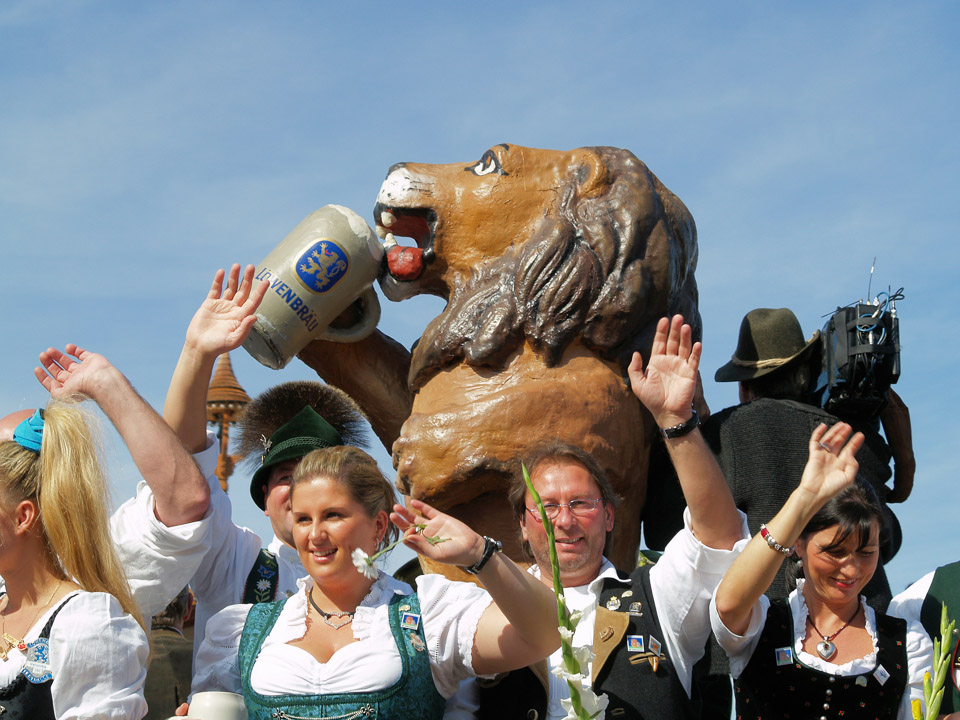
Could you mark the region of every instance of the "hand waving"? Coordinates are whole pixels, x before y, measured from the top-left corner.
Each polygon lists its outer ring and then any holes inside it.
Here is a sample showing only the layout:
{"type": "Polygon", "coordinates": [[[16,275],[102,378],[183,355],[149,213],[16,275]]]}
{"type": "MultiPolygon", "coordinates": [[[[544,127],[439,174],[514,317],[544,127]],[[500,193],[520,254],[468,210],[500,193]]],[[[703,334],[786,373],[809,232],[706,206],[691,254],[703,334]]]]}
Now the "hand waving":
{"type": "Polygon", "coordinates": [[[822,423],[814,429],[809,442],[809,457],[803,472],[800,484],[800,488],[810,493],[816,500],[821,505],[854,482],[859,466],[854,456],[864,442],[864,435],[858,432],[851,437],[852,429],[847,423],[838,422],[828,429],[822,423]]]}
{"type": "Polygon", "coordinates": [[[479,560],[478,550],[482,551],[484,543],[481,536],[464,523],[418,500],[410,499],[408,508],[397,504],[390,516],[391,521],[397,526],[404,535],[404,544],[419,553],[435,561],[453,565],[470,566],[479,560]],[[441,538],[442,542],[432,543],[427,538],[441,538]],[[421,532],[415,527],[419,524],[425,525],[421,532]]]}
{"type": "Polygon", "coordinates": [[[67,344],[62,352],[52,347],[40,353],[41,366],[35,368],[34,373],[41,384],[49,391],[52,398],[58,399],[75,395],[94,397],[111,375],[117,377],[122,377],[104,356],[87,351],[73,344],[67,344]]]}
{"type": "Polygon", "coordinates": [[[691,417],[691,409],[697,385],[697,376],[702,347],[700,342],[692,343],[692,331],[690,326],[683,323],[682,315],[676,315],[670,320],[663,318],[659,321],[646,368],[639,353],[634,353],[628,372],[633,392],[654,417],[660,427],[667,427],[684,422],[691,417]]]}
{"type": "Polygon", "coordinates": [[[255,313],[269,285],[268,281],[262,281],[254,285],[254,266],[247,265],[240,280],[240,264],[233,264],[228,277],[223,268],[217,271],[208,294],[190,322],[187,330],[186,343],[205,355],[216,356],[234,350],[244,342],[256,320],[255,313]],[[227,282],[225,290],[223,284],[226,276],[227,282]]]}

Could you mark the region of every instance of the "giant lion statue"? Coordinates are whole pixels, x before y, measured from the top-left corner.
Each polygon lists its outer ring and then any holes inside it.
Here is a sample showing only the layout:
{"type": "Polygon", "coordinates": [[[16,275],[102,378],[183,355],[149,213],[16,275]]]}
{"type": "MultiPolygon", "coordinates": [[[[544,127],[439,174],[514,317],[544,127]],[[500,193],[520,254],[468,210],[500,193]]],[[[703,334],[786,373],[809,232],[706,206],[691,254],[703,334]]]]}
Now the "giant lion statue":
{"type": "Polygon", "coordinates": [[[694,219],[681,201],[630,151],[603,146],[556,151],[502,144],[485,151],[479,160],[441,165],[401,163],[390,168],[374,207],[377,229],[389,248],[397,237],[412,238],[416,246],[391,246],[380,282],[385,297],[397,302],[423,292],[445,298],[446,309],[428,325],[411,353],[380,331],[356,344],[313,341],[299,356],[324,379],[346,390],[365,410],[378,437],[392,453],[399,490],[469,522],[478,532],[501,539],[510,557],[521,560],[518,528],[505,499],[508,486],[518,474],[520,460],[534,447],[558,441],[580,446],[595,456],[624,500],[618,510],[609,558],[621,569],[632,568],[640,538],[640,516],[645,497],[648,448],[657,429],[629,388],[625,370],[634,349],[646,355],[658,318],[680,312],[700,335],[696,281],[697,246],[694,219]]]}

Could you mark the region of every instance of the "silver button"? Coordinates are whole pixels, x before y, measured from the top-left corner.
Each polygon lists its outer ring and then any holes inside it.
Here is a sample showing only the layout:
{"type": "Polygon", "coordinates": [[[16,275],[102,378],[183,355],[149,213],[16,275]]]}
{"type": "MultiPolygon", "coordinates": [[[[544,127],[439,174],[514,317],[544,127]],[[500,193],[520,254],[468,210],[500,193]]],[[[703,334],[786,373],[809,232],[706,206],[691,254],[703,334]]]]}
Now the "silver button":
{"type": "Polygon", "coordinates": [[[832,684],[833,683],[835,682],[836,678],[832,676],[830,678],[829,676],[828,682],[832,684]]]}
{"type": "Polygon", "coordinates": [[[829,703],[824,703],[823,708],[826,711],[830,709],[830,707],[829,703]]]}
{"type": "Polygon", "coordinates": [[[827,697],[832,696],[832,689],[827,689],[826,692],[827,697]]]}

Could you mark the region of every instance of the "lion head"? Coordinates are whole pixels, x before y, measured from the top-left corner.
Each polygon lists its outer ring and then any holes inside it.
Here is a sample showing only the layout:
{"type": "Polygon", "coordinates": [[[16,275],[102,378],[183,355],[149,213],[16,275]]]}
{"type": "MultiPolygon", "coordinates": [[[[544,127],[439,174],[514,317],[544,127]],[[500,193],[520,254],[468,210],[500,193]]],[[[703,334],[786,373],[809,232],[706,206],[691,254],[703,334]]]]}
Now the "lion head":
{"type": "Polygon", "coordinates": [[[378,195],[375,212],[378,234],[413,238],[417,248],[395,246],[388,252],[388,268],[380,280],[385,296],[396,301],[424,292],[446,298],[446,308],[426,329],[413,354],[409,378],[413,392],[438,371],[461,361],[475,367],[499,368],[525,341],[552,367],[575,339],[606,360],[626,361],[635,348],[644,350],[657,318],[680,311],[699,335],[700,327],[694,272],[698,256],[694,220],[684,204],[630,151],[607,147],[591,147],[562,152],[501,144],[486,151],[478,161],[443,165],[400,163],[391,167],[378,195]]]}

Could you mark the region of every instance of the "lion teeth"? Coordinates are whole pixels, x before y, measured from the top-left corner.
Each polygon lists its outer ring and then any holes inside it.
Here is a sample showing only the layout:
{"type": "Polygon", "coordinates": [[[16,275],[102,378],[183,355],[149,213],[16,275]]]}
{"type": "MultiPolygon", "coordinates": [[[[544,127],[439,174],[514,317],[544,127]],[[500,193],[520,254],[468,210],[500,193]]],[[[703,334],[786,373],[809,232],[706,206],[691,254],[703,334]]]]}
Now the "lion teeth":
{"type": "Polygon", "coordinates": [[[384,240],[387,234],[387,230],[383,226],[378,223],[375,228],[375,231],[378,237],[382,240],[384,240]]]}
{"type": "Polygon", "coordinates": [[[397,245],[396,239],[393,233],[387,232],[383,237],[383,244],[385,249],[388,250],[393,247],[397,245]]]}
{"type": "Polygon", "coordinates": [[[396,217],[391,213],[387,211],[381,211],[381,223],[384,227],[388,228],[392,226],[396,221],[396,217]]]}

